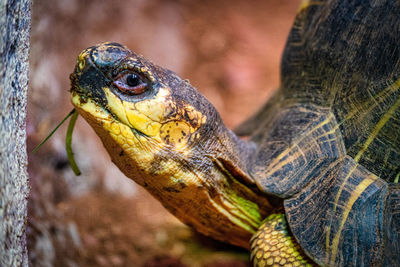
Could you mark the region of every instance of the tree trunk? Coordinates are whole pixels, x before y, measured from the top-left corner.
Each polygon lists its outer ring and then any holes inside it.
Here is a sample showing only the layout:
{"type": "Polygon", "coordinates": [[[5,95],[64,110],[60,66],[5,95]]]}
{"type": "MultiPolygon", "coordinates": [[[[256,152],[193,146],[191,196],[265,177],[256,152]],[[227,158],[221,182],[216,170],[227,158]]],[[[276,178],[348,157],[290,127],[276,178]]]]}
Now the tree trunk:
{"type": "Polygon", "coordinates": [[[27,198],[29,190],[27,170],[26,135],[25,126],[28,77],[29,64],[28,63],[30,23],[30,0],[0,0],[0,128],[0,266],[27,266],[28,261],[25,236],[27,209],[27,198]]]}

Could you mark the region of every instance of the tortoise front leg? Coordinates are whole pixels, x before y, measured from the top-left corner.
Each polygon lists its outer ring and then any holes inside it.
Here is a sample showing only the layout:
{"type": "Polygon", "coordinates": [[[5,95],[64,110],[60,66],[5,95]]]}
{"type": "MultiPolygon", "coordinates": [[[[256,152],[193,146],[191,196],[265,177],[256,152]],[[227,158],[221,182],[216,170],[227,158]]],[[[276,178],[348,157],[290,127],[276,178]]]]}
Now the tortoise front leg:
{"type": "Polygon", "coordinates": [[[263,266],[297,266],[313,266],[312,262],[304,253],[301,249],[300,246],[289,232],[284,214],[272,214],[266,218],[259,229],[251,240],[251,260],[254,266],[260,267],[263,266]]]}

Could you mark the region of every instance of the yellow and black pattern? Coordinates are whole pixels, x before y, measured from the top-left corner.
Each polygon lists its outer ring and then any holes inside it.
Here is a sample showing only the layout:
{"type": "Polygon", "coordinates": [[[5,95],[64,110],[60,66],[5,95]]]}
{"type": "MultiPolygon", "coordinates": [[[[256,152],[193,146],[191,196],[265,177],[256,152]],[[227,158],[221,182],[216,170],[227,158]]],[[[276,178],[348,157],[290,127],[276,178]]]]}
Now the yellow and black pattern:
{"type": "Polygon", "coordinates": [[[305,0],[301,5],[300,10],[290,34],[282,61],[282,92],[286,99],[296,103],[313,104],[331,109],[340,127],[347,153],[372,172],[388,182],[397,182],[400,175],[399,161],[400,157],[399,135],[400,127],[398,122],[400,118],[400,50],[398,45],[400,32],[398,23],[400,11],[399,1],[370,1],[321,1],[305,0]]]}
{"type": "Polygon", "coordinates": [[[257,232],[251,239],[251,259],[255,267],[274,266],[296,267],[305,266],[313,266],[307,256],[302,251],[299,244],[294,239],[294,237],[289,234],[284,214],[272,214],[266,218],[257,232]]]}
{"type": "Polygon", "coordinates": [[[256,180],[260,188],[264,188],[269,193],[285,198],[297,193],[304,188],[304,186],[314,179],[316,175],[326,169],[326,167],[338,158],[343,157],[346,153],[337,123],[333,114],[322,108],[317,108],[310,105],[289,105],[291,106],[281,108],[273,113],[271,123],[274,127],[269,126],[270,129],[260,132],[261,137],[254,137],[263,140],[255,156],[254,166],[251,166],[250,170],[252,175],[256,180]]]}
{"type": "Polygon", "coordinates": [[[119,44],[107,43],[92,47],[81,53],[74,72],[71,76],[73,102],[78,111],[85,117],[102,139],[113,160],[126,175],[141,184],[179,218],[205,235],[246,248],[251,235],[251,258],[255,266],[308,266],[314,264],[329,266],[395,266],[400,264],[400,177],[400,2],[391,0],[318,1],[304,0],[286,45],[282,60],[281,89],[271,102],[239,130],[240,134],[250,135],[250,142],[243,141],[226,128],[214,107],[186,81],[170,71],[157,66],[119,44]],[[138,76],[141,83],[129,85],[128,79],[122,78],[129,74],[138,76]],[[272,211],[284,207],[285,214],[273,214],[266,219],[258,230],[261,220],[272,211]]]}
{"type": "Polygon", "coordinates": [[[253,177],[264,192],[284,198],[286,217],[292,233],[302,248],[317,264],[331,266],[391,266],[400,264],[399,212],[398,185],[400,178],[400,29],[400,2],[387,0],[378,1],[368,0],[343,1],[339,0],[319,1],[305,0],[302,4],[292,29],[282,58],[281,89],[278,94],[279,102],[268,115],[258,116],[259,121],[253,121],[252,125],[259,125],[251,140],[259,144],[254,165],[250,167],[253,177]]]}
{"type": "Polygon", "coordinates": [[[144,187],[178,218],[201,233],[221,241],[248,248],[250,238],[257,230],[262,220],[273,208],[264,194],[248,188],[247,183],[252,181],[246,171],[246,154],[254,150],[254,146],[248,146],[224,126],[221,119],[209,102],[186,81],[181,79],[171,71],[159,67],[130,51],[124,46],[113,43],[103,43],[84,50],[78,57],[77,65],[71,77],[71,92],[72,102],[77,110],[93,128],[101,139],[112,160],[125,175],[144,187]],[[135,76],[134,82],[128,83],[128,76],[135,76]]]}
{"type": "Polygon", "coordinates": [[[388,188],[386,183],[357,163],[351,157],[347,156],[330,165],[321,176],[315,178],[315,182],[310,184],[300,193],[291,198],[284,201],[287,218],[291,231],[299,241],[303,250],[314,256],[314,260],[318,263],[330,266],[348,266],[349,261],[356,266],[379,266],[383,250],[374,249],[383,243],[384,235],[382,228],[382,215],[384,211],[384,203],[388,188]],[[365,254],[366,250],[370,253],[365,254]]]}

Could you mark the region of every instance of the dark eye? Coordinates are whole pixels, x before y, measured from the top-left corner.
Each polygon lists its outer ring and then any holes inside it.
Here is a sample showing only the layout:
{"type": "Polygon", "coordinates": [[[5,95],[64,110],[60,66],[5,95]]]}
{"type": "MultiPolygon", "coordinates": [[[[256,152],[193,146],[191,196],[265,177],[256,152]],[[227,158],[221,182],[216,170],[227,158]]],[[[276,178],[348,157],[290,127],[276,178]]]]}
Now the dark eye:
{"type": "Polygon", "coordinates": [[[138,74],[134,73],[127,73],[117,76],[116,80],[113,81],[113,84],[121,91],[128,94],[135,95],[143,93],[147,88],[147,83],[144,78],[143,80],[138,74]]]}
{"type": "Polygon", "coordinates": [[[128,85],[132,87],[134,87],[140,85],[142,82],[140,78],[141,77],[139,77],[135,74],[128,74],[126,78],[127,84],[128,85]]]}

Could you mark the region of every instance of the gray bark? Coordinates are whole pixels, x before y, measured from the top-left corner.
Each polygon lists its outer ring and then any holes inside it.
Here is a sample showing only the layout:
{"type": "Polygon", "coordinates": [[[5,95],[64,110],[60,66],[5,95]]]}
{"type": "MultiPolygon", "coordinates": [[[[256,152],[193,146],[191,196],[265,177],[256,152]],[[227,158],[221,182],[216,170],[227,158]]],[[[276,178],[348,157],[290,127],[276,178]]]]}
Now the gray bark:
{"type": "Polygon", "coordinates": [[[29,64],[28,63],[30,23],[30,0],[0,0],[0,266],[27,266],[28,261],[25,236],[27,209],[27,198],[29,191],[27,168],[26,139],[25,122],[29,64]]]}

